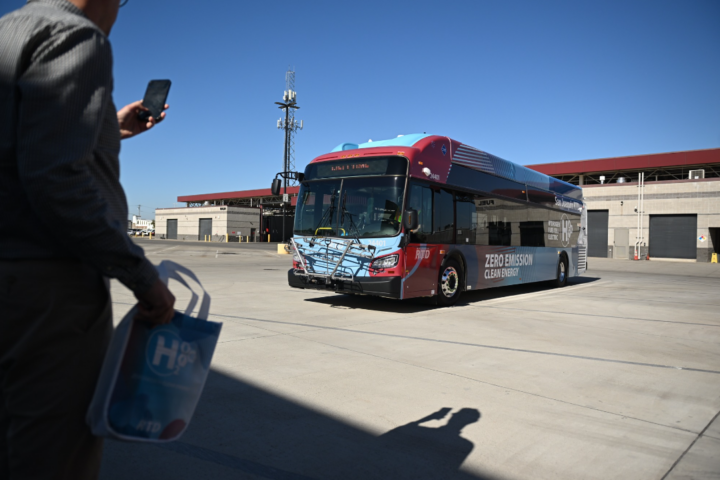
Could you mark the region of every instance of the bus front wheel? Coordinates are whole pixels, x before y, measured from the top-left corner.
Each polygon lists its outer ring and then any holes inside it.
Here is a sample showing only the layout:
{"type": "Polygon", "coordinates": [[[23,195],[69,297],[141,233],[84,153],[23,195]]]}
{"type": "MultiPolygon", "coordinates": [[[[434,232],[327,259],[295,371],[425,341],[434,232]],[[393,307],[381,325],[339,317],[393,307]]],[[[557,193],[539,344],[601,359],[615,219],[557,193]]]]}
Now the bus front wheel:
{"type": "Polygon", "coordinates": [[[560,254],[558,262],[556,276],[555,280],[551,281],[552,286],[556,288],[564,287],[567,283],[568,269],[568,262],[567,258],[564,254],[560,254]]]}
{"type": "Polygon", "coordinates": [[[462,285],[463,273],[461,265],[454,259],[449,259],[441,268],[439,274],[438,284],[437,301],[440,306],[450,306],[455,304],[459,299],[462,289],[462,285]]]}

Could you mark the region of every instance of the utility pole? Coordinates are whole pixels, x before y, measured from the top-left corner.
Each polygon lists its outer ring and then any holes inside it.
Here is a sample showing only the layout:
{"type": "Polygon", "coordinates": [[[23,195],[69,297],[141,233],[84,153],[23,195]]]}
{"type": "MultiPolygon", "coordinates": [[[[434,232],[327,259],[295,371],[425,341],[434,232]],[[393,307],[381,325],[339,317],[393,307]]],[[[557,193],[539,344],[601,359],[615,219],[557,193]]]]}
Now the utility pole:
{"type": "Polygon", "coordinates": [[[302,120],[298,123],[295,119],[295,110],[300,108],[296,103],[296,91],[294,90],[295,74],[293,70],[288,69],[286,73],[286,89],[283,96],[283,102],[275,102],[280,110],[284,110],[285,116],[284,121],[282,118],[277,121],[277,129],[284,129],[284,147],[283,170],[280,175],[284,178],[283,187],[282,216],[282,241],[285,242],[285,215],[286,203],[289,199],[287,192],[288,183],[290,182],[294,185],[297,177],[294,173],[294,145],[293,136],[298,130],[302,130],[303,126],[302,120]]]}

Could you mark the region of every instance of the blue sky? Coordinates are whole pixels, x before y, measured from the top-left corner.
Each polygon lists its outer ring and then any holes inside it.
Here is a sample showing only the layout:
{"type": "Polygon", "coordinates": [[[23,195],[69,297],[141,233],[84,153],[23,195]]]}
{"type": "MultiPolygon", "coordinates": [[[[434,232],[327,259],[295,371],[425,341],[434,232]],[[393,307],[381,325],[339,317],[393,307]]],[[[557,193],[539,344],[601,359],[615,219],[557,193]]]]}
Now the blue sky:
{"type": "MultiPolygon", "coordinates": [[[[122,142],[122,178],[132,213],[141,203],[143,216],[153,217],[155,208],[175,206],[177,196],[268,187],[275,174],[282,169],[283,135],[275,126],[282,113],[272,102],[281,101],[287,67],[295,67],[299,109],[296,118],[304,120],[305,129],[297,135],[296,165],[301,169],[314,157],[332,150],[338,143],[386,139],[402,134],[426,132],[445,135],[520,164],[529,164],[720,147],[720,3],[716,0],[660,1],[553,1],[337,2],[242,2],[226,0],[211,3],[182,0],[132,0],[122,9],[111,35],[115,58],[115,102],[119,107],[142,97],[149,79],[172,79],[167,121],[150,133],[122,142]]],[[[2,0],[0,15],[23,5],[23,0],[2,0]]]]}

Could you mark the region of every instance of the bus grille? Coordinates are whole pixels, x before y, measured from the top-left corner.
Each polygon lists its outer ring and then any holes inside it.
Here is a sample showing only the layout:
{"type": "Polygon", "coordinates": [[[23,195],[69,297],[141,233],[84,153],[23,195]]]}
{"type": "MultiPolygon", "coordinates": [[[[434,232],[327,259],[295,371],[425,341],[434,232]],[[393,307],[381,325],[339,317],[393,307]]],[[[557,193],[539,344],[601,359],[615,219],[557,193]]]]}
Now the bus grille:
{"type": "Polygon", "coordinates": [[[578,248],[578,270],[581,271],[585,271],[587,267],[587,246],[583,245],[579,245],[578,248]]]}

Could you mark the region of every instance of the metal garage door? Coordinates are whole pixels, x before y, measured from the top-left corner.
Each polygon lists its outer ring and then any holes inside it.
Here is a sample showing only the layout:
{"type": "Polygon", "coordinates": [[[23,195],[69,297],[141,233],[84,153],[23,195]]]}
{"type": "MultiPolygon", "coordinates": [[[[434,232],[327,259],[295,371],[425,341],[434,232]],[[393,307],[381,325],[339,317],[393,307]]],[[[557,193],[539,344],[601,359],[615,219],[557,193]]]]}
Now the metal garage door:
{"type": "Polygon", "coordinates": [[[696,245],[697,223],[697,215],[650,215],[649,242],[649,257],[688,259],[697,259],[696,245]]]}
{"type": "Polygon", "coordinates": [[[588,212],[588,256],[593,257],[608,257],[608,234],[609,210],[593,210],[588,212]]]}
{"type": "Polygon", "coordinates": [[[208,218],[202,219],[202,217],[199,221],[199,235],[198,240],[204,240],[207,235],[212,235],[212,218],[208,218]]]}
{"type": "Polygon", "coordinates": [[[177,228],[178,220],[176,219],[168,219],[167,222],[167,238],[170,239],[177,239],[177,228]]]}

